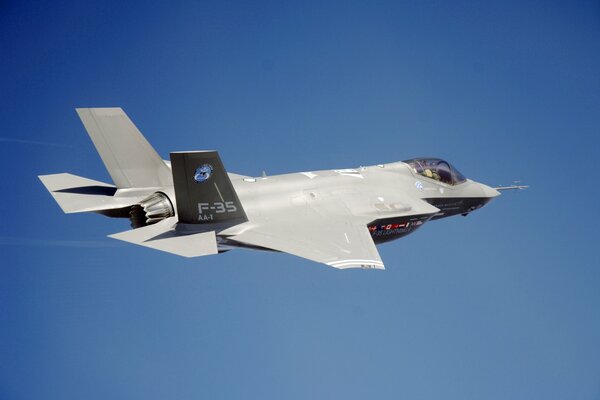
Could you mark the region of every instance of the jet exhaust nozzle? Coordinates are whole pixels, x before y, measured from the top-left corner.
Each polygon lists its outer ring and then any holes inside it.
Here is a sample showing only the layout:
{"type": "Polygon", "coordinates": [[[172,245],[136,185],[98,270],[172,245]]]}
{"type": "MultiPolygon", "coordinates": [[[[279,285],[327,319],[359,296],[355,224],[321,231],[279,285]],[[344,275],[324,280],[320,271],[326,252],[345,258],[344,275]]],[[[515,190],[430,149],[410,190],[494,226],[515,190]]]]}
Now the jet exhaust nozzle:
{"type": "Polygon", "coordinates": [[[174,216],[174,210],[170,199],[163,192],[156,192],[132,207],[130,211],[130,215],[131,225],[133,229],[156,223],[164,219],[174,216]]]}

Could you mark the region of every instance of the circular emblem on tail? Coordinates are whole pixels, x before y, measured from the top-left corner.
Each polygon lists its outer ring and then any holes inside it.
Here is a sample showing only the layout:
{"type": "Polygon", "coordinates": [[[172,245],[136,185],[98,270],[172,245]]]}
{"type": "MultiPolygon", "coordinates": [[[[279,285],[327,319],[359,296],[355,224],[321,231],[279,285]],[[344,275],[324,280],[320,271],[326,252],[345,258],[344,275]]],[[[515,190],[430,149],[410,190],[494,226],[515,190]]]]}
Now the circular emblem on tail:
{"type": "Polygon", "coordinates": [[[202,183],[209,179],[212,175],[213,171],[213,169],[212,165],[208,164],[204,164],[198,167],[197,167],[194,173],[194,181],[197,183],[202,183]]]}

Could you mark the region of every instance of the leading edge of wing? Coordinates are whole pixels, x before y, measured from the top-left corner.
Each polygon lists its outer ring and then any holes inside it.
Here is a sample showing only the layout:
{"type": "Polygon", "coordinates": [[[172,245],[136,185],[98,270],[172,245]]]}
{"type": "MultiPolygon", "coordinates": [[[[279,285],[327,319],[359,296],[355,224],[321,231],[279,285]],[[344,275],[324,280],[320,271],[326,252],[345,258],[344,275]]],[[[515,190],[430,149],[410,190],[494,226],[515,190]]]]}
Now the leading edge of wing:
{"type": "Polygon", "coordinates": [[[333,224],[298,226],[294,226],[294,231],[283,229],[279,226],[274,224],[268,224],[255,227],[235,236],[227,238],[243,244],[262,247],[288,253],[339,269],[354,268],[385,269],[383,263],[366,225],[353,223],[345,223],[339,222],[333,224]]]}

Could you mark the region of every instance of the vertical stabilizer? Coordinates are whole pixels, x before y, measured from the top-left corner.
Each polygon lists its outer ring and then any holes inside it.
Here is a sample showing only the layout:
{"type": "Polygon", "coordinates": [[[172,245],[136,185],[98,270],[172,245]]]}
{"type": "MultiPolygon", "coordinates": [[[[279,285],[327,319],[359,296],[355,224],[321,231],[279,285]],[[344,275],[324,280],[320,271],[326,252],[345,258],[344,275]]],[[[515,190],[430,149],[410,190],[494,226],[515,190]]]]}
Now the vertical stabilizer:
{"type": "Polygon", "coordinates": [[[175,152],[170,154],[174,186],[179,222],[192,224],[196,223],[205,224],[221,222],[241,223],[247,221],[246,214],[217,152],[213,151],[198,151],[194,152],[175,152]]]}
{"type": "Polygon", "coordinates": [[[159,187],[170,186],[172,182],[171,174],[168,167],[121,108],[78,108],[77,112],[96,148],[111,177],[117,188],[128,188],[159,187]]]}

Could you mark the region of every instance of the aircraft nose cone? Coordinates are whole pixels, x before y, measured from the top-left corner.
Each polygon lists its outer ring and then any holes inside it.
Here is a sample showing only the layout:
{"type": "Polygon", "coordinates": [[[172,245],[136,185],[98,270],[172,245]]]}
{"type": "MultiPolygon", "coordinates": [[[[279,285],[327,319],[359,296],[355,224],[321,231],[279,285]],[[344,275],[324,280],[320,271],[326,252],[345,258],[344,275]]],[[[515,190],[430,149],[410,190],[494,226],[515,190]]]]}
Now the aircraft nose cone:
{"type": "Polygon", "coordinates": [[[483,185],[482,183],[481,187],[484,193],[484,197],[490,198],[491,199],[496,197],[500,195],[500,192],[497,190],[486,185],[483,185]]]}

